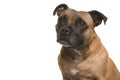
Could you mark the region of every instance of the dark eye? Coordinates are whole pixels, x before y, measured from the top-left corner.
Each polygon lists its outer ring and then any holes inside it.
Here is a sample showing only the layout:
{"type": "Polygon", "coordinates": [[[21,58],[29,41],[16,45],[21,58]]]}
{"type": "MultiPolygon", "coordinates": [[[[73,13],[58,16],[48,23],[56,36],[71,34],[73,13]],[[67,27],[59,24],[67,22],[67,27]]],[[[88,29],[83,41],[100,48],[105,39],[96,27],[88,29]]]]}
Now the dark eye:
{"type": "Polygon", "coordinates": [[[66,21],[66,16],[61,16],[63,17],[60,17],[58,21],[60,22],[58,23],[61,23],[65,21],[66,21]]]}
{"type": "Polygon", "coordinates": [[[88,27],[84,20],[80,18],[77,18],[74,23],[74,26],[75,24],[76,28],[83,29],[87,29],[88,27]]]}
{"type": "Polygon", "coordinates": [[[86,23],[82,20],[80,24],[84,25],[86,23]]]}
{"type": "Polygon", "coordinates": [[[76,19],[75,23],[77,26],[81,26],[86,24],[81,18],[77,18],[79,19],[76,19]]]}
{"type": "Polygon", "coordinates": [[[59,25],[62,26],[66,25],[67,23],[67,16],[65,15],[63,16],[61,16],[58,20],[59,25]]]}
{"type": "Polygon", "coordinates": [[[84,30],[88,28],[88,27],[84,20],[80,18],[77,18],[74,23],[74,24],[76,27],[76,28],[84,30]]]}

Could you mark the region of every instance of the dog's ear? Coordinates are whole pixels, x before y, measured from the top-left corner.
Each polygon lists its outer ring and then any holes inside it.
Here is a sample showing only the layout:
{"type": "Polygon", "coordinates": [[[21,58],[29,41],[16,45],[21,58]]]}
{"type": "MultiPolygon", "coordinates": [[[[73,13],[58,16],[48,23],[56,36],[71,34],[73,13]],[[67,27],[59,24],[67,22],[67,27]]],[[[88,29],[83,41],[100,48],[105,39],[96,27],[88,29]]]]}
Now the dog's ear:
{"type": "Polygon", "coordinates": [[[93,19],[94,23],[94,27],[95,27],[101,24],[103,19],[104,23],[105,24],[106,24],[107,18],[105,15],[95,10],[91,11],[89,11],[89,13],[93,19]]]}
{"type": "Polygon", "coordinates": [[[65,4],[61,4],[57,6],[54,10],[53,14],[54,16],[57,12],[58,17],[61,13],[62,12],[68,8],[69,7],[65,4]]]}

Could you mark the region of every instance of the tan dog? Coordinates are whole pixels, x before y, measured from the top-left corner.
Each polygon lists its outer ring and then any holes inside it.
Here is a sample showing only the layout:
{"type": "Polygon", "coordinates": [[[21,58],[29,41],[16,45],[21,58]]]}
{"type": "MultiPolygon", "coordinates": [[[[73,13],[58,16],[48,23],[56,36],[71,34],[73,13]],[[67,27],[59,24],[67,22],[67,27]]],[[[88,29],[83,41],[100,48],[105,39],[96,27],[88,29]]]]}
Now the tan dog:
{"type": "Polygon", "coordinates": [[[84,12],[86,11],[78,11],[71,9],[65,4],[59,4],[55,9],[53,14],[55,15],[57,12],[58,17],[58,21],[56,25],[57,38],[57,42],[58,42],[63,45],[59,56],[58,59],[59,66],[63,76],[63,80],[120,80],[120,76],[119,72],[116,67],[112,60],[109,58],[108,53],[105,48],[101,42],[94,29],[97,26],[101,24],[102,20],[103,20],[105,24],[107,20],[107,17],[103,15],[103,14],[99,12],[94,10],[95,11],[84,12]]]}

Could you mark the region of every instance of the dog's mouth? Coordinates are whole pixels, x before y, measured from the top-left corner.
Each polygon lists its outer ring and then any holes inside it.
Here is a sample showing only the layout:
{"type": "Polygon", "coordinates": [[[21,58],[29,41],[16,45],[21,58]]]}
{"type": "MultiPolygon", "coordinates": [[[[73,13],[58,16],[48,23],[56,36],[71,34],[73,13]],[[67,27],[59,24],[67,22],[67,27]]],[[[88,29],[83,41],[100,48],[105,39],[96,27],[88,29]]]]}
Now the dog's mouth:
{"type": "Polygon", "coordinates": [[[56,41],[65,47],[72,47],[67,41],[59,40],[56,41]]]}

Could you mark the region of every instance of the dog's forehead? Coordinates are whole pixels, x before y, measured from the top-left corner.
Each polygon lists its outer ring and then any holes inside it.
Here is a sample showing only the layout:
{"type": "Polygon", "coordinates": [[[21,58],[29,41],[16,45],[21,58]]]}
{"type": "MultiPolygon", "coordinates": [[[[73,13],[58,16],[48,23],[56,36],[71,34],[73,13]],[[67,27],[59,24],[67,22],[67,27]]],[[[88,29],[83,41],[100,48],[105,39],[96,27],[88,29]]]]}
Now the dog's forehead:
{"type": "Polygon", "coordinates": [[[67,15],[68,18],[69,16],[69,20],[73,20],[73,18],[78,17],[77,11],[76,11],[72,9],[68,9],[64,11],[61,15],[61,16],[66,15],[67,15]]]}

